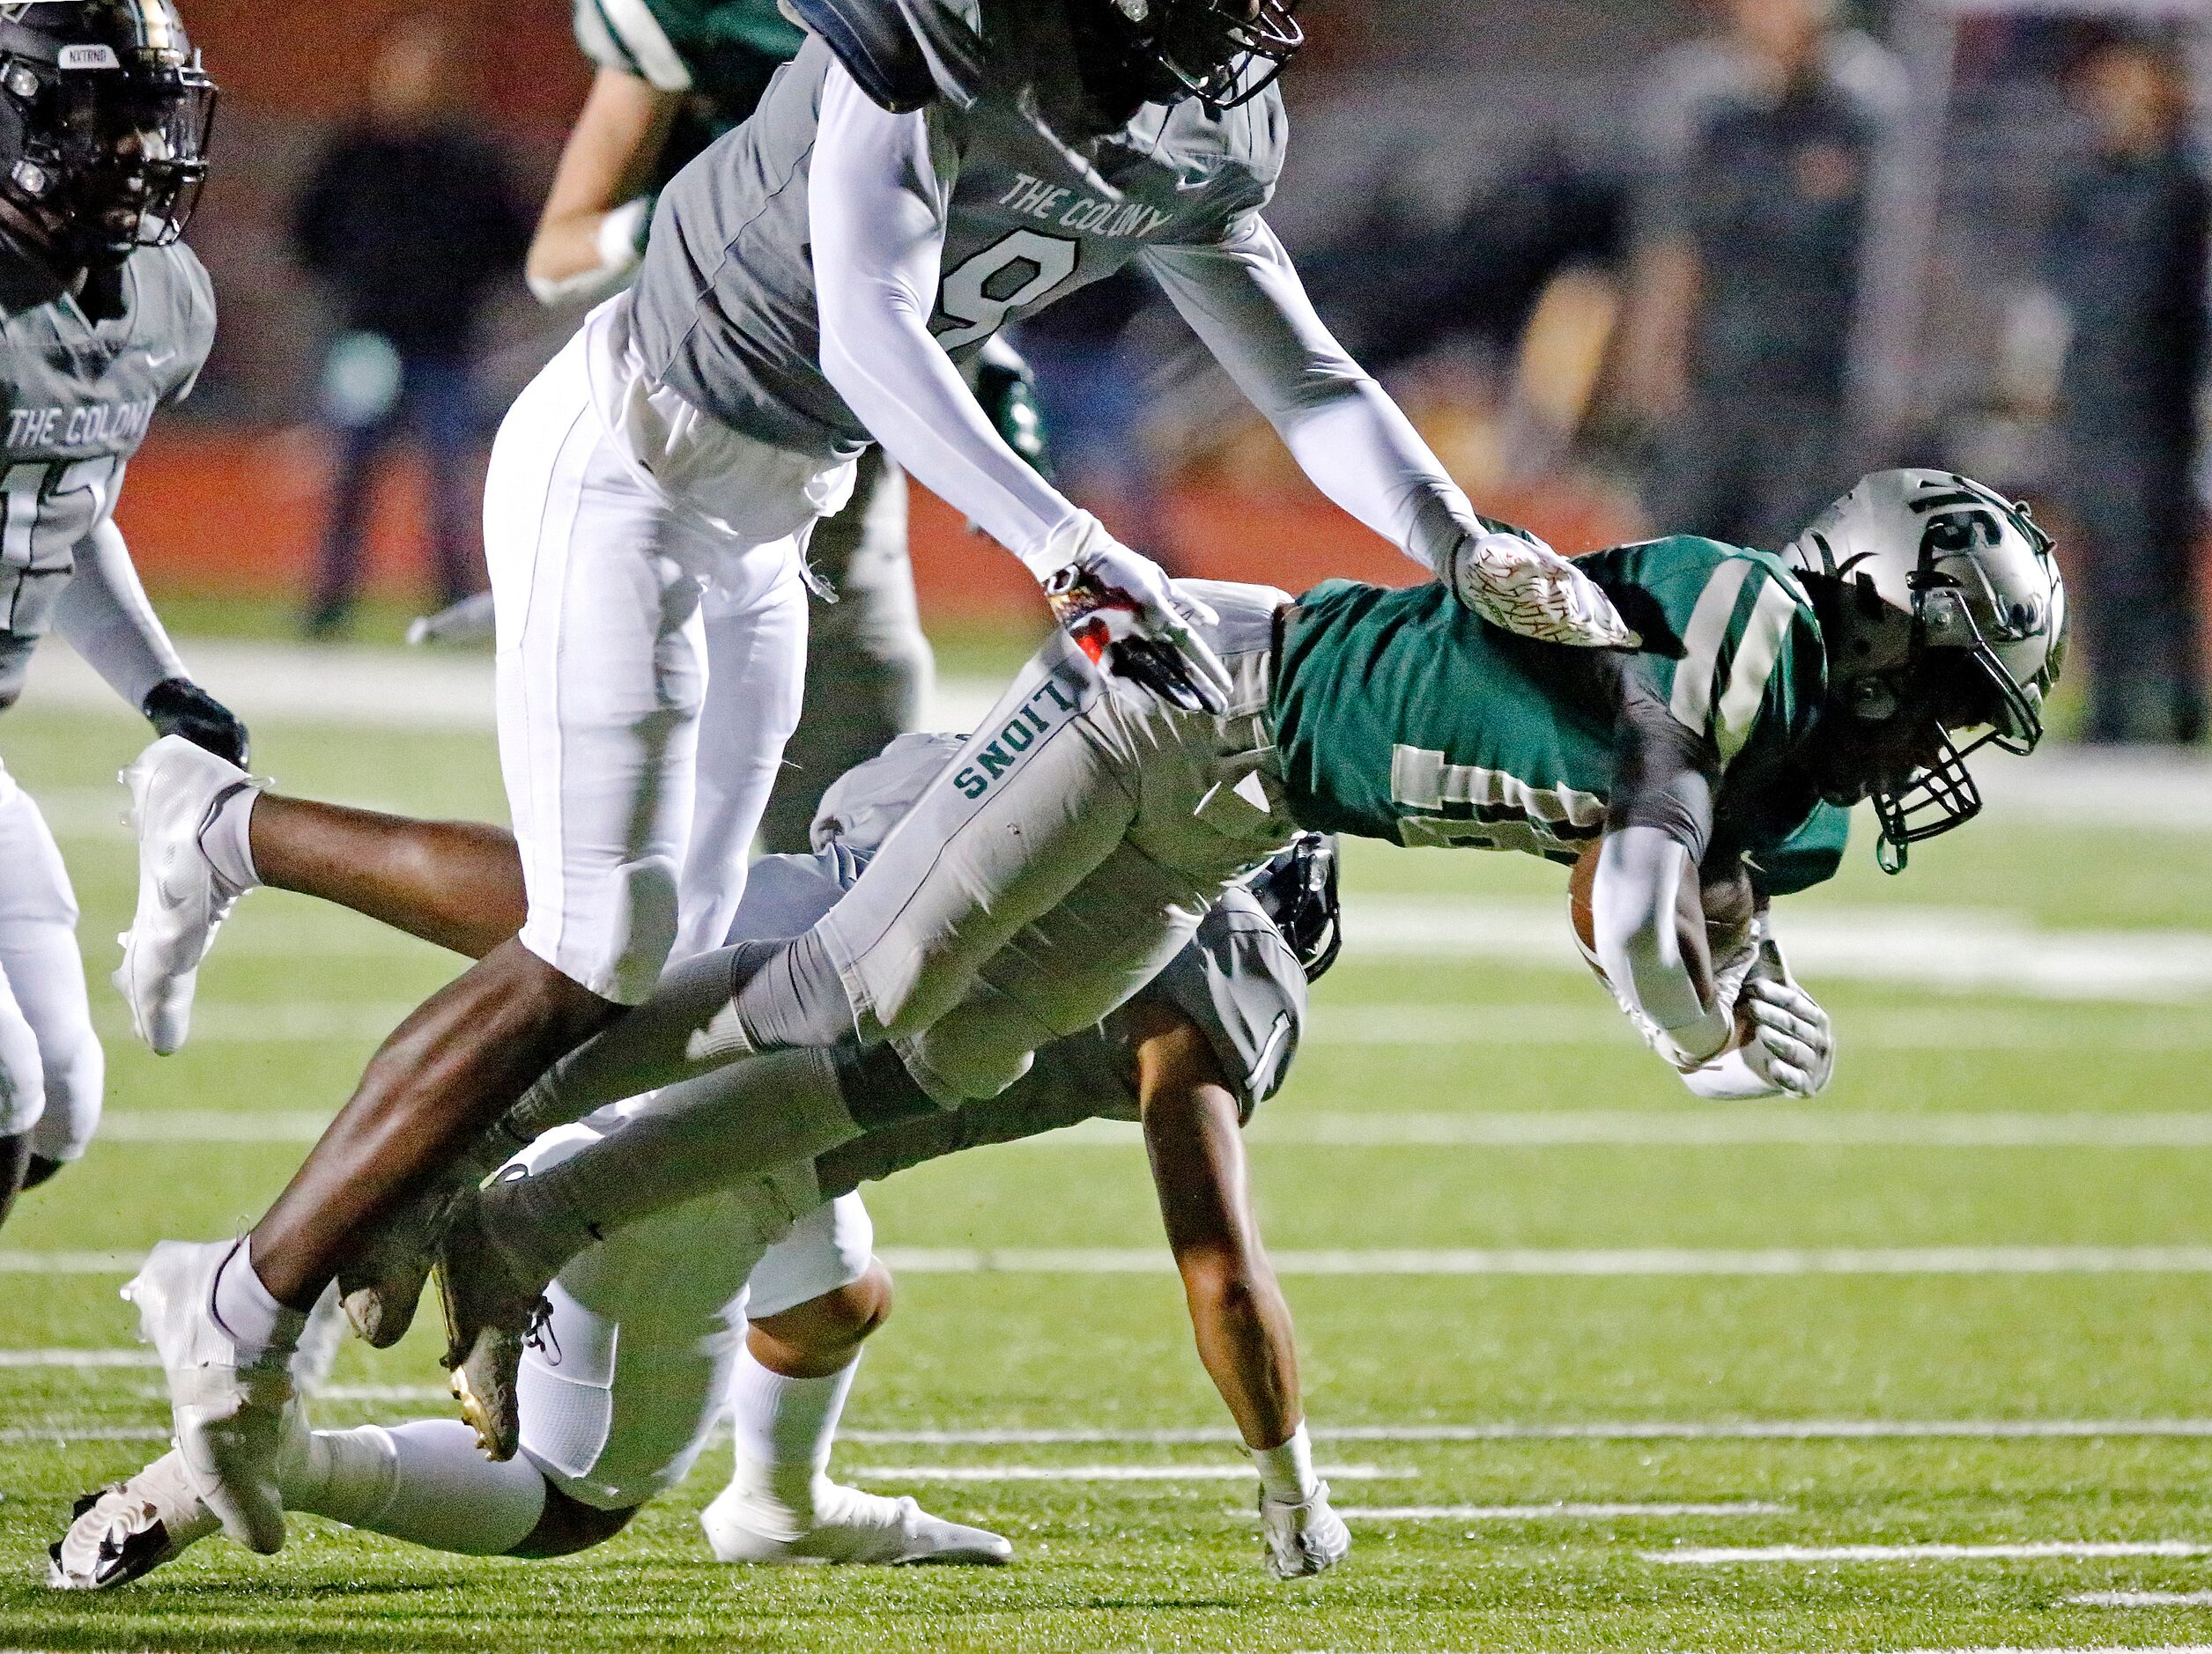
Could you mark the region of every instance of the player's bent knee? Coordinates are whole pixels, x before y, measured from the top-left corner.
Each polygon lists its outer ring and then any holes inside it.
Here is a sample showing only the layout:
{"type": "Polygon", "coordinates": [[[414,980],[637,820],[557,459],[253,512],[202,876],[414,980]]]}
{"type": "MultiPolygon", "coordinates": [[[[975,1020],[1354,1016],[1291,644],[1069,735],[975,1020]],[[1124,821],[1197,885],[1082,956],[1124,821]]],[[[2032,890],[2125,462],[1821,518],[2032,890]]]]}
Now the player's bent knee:
{"type": "MultiPolygon", "coordinates": [[[[879,1260],[871,1259],[867,1270],[860,1278],[776,1314],[759,1317],[753,1323],[754,1330],[767,1340],[779,1366],[836,1369],[888,1320],[892,1304],[892,1278],[879,1260]]],[[[763,1353],[756,1345],[756,1357],[763,1353]]]]}
{"type": "Polygon", "coordinates": [[[548,1483],[544,1510],[536,1527],[507,1554],[517,1558],[543,1560],[576,1554],[607,1541],[625,1528],[641,1507],[633,1505],[606,1510],[583,1503],[548,1483]]]}

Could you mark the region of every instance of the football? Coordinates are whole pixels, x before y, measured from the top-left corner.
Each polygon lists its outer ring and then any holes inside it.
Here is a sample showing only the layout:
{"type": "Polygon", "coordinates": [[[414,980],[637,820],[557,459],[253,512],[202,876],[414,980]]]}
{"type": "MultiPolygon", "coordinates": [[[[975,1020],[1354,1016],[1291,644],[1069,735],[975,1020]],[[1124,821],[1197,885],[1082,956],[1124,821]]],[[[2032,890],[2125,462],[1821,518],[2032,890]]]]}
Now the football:
{"type": "MultiPolygon", "coordinates": [[[[1701,996],[1711,996],[1710,960],[1731,956],[1742,944],[1743,934],[1753,918],[1755,898],[1747,871],[1739,864],[1727,876],[1708,879],[1698,886],[1683,885],[1676,918],[1684,956],[1693,962],[1701,996]],[[1705,944],[1702,950],[1695,946],[1696,928],[1702,927],[1705,944]]],[[[1601,843],[1593,843],[1581,853],[1572,870],[1569,885],[1570,918],[1575,941],[1587,964],[1610,989],[1613,986],[1599,959],[1595,945],[1594,894],[1601,843]]]]}

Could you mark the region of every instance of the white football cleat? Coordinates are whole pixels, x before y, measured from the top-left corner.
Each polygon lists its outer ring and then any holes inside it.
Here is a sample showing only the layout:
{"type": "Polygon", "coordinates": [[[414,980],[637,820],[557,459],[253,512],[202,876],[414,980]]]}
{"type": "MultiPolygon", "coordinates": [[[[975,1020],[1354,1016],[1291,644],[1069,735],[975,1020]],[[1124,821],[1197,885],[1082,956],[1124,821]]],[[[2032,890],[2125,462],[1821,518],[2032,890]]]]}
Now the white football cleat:
{"type": "Polygon", "coordinates": [[[136,1034],[159,1055],[175,1052],[187,1038],[198,968],[242,891],[218,875],[201,846],[200,834],[222,801],[237,789],[258,786],[246,772],[180,736],[166,735],[152,743],[119,777],[131,794],[130,822],[139,839],[139,878],[137,906],[131,927],[120,937],[124,956],[112,980],[129,1005],[136,1034]]]}
{"type": "Polygon", "coordinates": [[[197,1493],[180,1452],[174,1450],[128,1480],[78,1500],[67,1533],[49,1547],[48,1587],[58,1590],[105,1590],[129,1584],[171,1560],[190,1546],[223,1530],[221,1522],[197,1493]]]}
{"type": "Polygon", "coordinates": [[[780,1500],[733,1482],[700,1515],[701,1526],[718,1561],[742,1564],[1002,1565],[1011,1560],[1012,1546],[1002,1536],[931,1516],[911,1497],[887,1498],[835,1483],[825,1477],[816,1480],[811,1521],[780,1500]]]}
{"type": "Polygon", "coordinates": [[[295,1392],[287,1359],[278,1356],[240,1367],[234,1341],[216,1318],[212,1306],[213,1286],[223,1263],[243,1242],[195,1243],[164,1242],[155,1245],[140,1272],[121,1292],[139,1311],[141,1339],[155,1348],[165,1371],[172,1405],[174,1446],[191,1488],[236,1542],[267,1554],[281,1549],[285,1537],[285,1514],[277,1483],[277,1464],[295,1392]]]}

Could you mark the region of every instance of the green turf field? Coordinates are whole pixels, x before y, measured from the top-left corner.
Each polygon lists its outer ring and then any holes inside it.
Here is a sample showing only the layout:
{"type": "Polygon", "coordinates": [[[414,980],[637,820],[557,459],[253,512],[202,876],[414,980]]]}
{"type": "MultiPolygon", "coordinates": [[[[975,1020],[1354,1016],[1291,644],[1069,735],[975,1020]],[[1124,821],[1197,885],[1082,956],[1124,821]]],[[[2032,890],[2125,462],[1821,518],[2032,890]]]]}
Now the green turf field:
{"type": "MultiPolygon", "coordinates": [[[[300,899],[249,899],[205,972],[195,1045],[163,1061],[129,1045],[113,991],[94,983],[111,1058],[111,1133],[0,1234],[0,1647],[112,1649],[1414,1650],[2049,1648],[2212,1643],[2212,1606],[2094,1606],[2083,1595],[2212,1588],[2212,1115],[2201,1119],[2212,1011],[2204,986],[2083,999],[1805,973],[1839,1015],[1845,1061],[1830,1099],[1772,1111],[1695,1104],[1632,1043],[1573,963],[1360,946],[1324,987],[1299,1075],[1255,1126],[1257,1182],[1300,1326],[1313,1419],[1358,1548],[1333,1576],[1286,1587],[1262,1575],[1245,1480],[1105,1480],[1099,1469],[1233,1470],[1239,1462],[1192,1350],[1135,1144],[1107,1131],[941,1163],[872,1196],[881,1245],[902,1269],[899,1310],[862,1369],[838,1473],[1008,1532],[1019,1559],[1005,1571],[731,1571],[711,1562],[692,1517],[719,1485],[713,1453],[692,1483],[599,1553],[548,1564],[448,1561],[304,1518],[282,1557],[261,1561],[212,1541],[141,1584],[97,1599],[48,1594],[41,1565],[73,1495],[151,1458],[166,1414],[154,1370],[71,1357],[132,1347],[119,1270],[63,1253],[133,1253],[159,1237],[228,1234],[259,1212],[386,1028],[453,962],[300,899]],[[2121,1554],[1952,1554],[1926,1547],[2150,1547],[2121,1554]],[[1906,1547],[1889,1554],[1713,1556],[1781,1547],[1906,1547]]],[[[1936,944],[2009,922],[2097,936],[2090,978],[2212,933],[2212,835],[2092,832],[1989,821],[1883,882],[1861,846],[1842,886],[1804,905],[1840,938],[1909,904],[1936,944]]],[[[105,977],[134,875],[111,777],[144,736],[129,720],[11,715],[5,760],[46,799],[79,883],[88,960],[105,977]]],[[[266,726],[259,764],[299,791],[442,813],[497,812],[489,741],[266,726]]],[[[1558,875],[1530,861],[1362,850],[1348,882],[1377,912],[1451,924],[1550,900],[1558,875]]],[[[386,1356],[346,1353],[324,1423],[438,1411],[433,1347],[425,1335],[386,1356]]]]}

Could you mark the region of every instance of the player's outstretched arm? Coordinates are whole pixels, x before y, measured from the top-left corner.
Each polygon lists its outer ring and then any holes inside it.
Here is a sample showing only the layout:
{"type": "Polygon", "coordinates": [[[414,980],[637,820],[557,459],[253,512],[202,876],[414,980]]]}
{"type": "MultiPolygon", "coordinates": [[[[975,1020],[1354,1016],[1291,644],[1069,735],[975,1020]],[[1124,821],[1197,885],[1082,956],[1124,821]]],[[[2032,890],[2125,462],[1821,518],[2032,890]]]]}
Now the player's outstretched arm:
{"type": "Polygon", "coordinates": [[[1310,478],[1335,503],[1434,572],[1474,611],[1507,630],[1547,641],[1598,646],[1630,646],[1637,640],[1602,592],[1571,564],[1530,536],[1498,531],[1483,523],[1392,398],[1351,359],[1317,314],[1286,252],[1263,219],[1254,212],[1218,245],[1152,248],[1145,262],[1202,341],[1280,434],[1310,478]]]}
{"type": "MultiPolygon", "coordinates": [[[[825,375],[877,440],[914,476],[1017,556],[1045,587],[1058,618],[1096,658],[1181,705],[1224,706],[1228,679],[1214,653],[1189,628],[1212,617],[1202,604],[1175,591],[1155,564],[1115,543],[1096,520],[1065,498],[995,431],[928,324],[936,305],[951,185],[950,164],[938,159],[928,110],[892,114],[872,102],[839,66],[825,78],[808,195],[825,375]]],[[[996,316],[944,335],[953,344],[989,334],[996,316]]]]}
{"type": "Polygon", "coordinates": [[[1266,1256],[1251,1205],[1236,1096],[1224,1083],[1211,1048],[1195,1023],[1163,1002],[1141,999],[1128,1008],[1136,1040],[1139,1097],[1148,1150],[1168,1238],[1183,1280],[1198,1349],[1261,1472],[1262,1514],[1271,1569],[1283,1578],[1321,1573],[1349,1551],[1350,1536],[1328,1504],[1328,1489],[1314,1474],[1299,1393],[1295,1337],[1291,1314],[1266,1256]]]}
{"type": "Polygon", "coordinates": [[[55,623],[74,648],[125,701],[145,715],[163,735],[176,734],[242,767],[248,758],[248,732],[233,713],[194,683],[142,587],[121,531],[109,521],[102,522],[77,549],[74,574],[56,605],[55,623]]]}
{"type": "Polygon", "coordinates": [[[526,260],[526,277],[534,295],[544,305],[595,300],[613,292],[633,273],[642,255],[653,203],[647,188],[684,96],[620,70],[602,66],[569,136],[526,260]]]}

